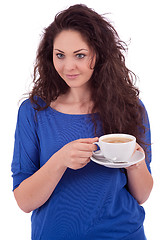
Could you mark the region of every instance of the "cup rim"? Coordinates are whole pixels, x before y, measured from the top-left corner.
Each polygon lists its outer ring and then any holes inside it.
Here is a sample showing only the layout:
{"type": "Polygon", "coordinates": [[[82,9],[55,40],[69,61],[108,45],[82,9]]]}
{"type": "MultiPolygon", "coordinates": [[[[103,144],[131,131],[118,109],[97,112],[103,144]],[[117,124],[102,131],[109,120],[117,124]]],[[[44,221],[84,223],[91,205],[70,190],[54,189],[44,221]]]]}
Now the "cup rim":
{"type": "MultiPolygon", "coordinates": [[[[134,141],[136,141],[136,137],[130,134],[116,133],[112,133],[114,134],[108,134],[104,135],[99,138],[99,140],[101,143],[103,139],[106,138],[113,136],[118,137],[118,136],[123,137],[127,137],[132,139],[132,141],[122,143],[115,143],[114,144],[114,145],[117,144],[117,145],[120,144],[128,144],[133,142],[134,141]]],[[[113,143],[106,142],[104,142],[102,143],[109,144],[113,144],[113,143]]]]}

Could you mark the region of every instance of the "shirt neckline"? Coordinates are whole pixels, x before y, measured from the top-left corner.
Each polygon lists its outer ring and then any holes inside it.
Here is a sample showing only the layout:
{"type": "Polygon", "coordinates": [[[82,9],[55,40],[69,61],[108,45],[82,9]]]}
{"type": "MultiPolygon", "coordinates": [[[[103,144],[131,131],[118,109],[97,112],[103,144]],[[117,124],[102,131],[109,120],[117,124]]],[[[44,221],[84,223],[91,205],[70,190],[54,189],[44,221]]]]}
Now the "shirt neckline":
{"type": "Polygon", "coordinates": [[[96,112],[97,113],[92,113],[78,114],[74,114],[64,113],[59,111],[55,109],[50,106],[48,108],[53,112],[55,112],[62,115],[67,116],[73,116],[71,117],[76,116],[74,117],[79,116],[79,117],[86,116],[92,116],[92,114],[95,115],[99,114],[96,112]]]}

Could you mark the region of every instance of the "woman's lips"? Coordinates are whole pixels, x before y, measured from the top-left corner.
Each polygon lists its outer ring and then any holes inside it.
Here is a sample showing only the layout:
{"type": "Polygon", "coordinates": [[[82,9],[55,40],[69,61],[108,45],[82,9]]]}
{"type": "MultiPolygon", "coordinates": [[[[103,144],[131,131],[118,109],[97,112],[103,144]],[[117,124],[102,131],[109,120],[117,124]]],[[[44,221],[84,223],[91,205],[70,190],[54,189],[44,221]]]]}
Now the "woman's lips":
{"type": "Polygon", "coordinates": [[[78,74],[66,74],[66,77],[69,79],[74,79],[78,77],[80,75],[78,74]]]}

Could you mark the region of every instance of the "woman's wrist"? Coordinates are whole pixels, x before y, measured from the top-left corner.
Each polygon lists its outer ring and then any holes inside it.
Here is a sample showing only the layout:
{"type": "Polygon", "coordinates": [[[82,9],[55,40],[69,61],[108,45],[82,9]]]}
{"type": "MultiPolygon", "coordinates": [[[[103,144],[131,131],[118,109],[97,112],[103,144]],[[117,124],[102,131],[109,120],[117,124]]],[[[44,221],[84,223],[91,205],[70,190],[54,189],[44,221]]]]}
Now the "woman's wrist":
{"type": "Polygon", "coordinates": [[[62,157],[60,151],[57,151],[55,154],[54,153],[50,159],[52,162],[54,166],[54,169],[56,169],[56,171],[65,171],[67,167],[65,165],[63,162],[64,158],[63,160],[63,155],[62,157]]]}
{"type": "Polygon", "coordinates": [[[127,172],[134,171],[139,169],[145,165],[146,163],[145,164],[145,159],[143,159],[143,160],[135,164],[128,167],[126,167],[127,172]]]}

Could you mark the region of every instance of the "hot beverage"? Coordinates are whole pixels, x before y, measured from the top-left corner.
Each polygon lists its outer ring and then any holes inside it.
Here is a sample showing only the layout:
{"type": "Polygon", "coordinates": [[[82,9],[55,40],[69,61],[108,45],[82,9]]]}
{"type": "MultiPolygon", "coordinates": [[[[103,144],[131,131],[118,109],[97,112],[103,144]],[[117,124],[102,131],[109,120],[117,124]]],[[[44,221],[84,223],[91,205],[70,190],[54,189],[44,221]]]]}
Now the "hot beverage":
{"type": "MultiPolygon", "coordinates": [[[[136,139],[134,136],[127,134],[110,134],[102,136],[99,138],[99,142],[94,143],[99,146],[100,149],[98,153],[97,154],[101,154],[107,159],[108,159],[113,162],[128,162],[132,155],[134,151],[136,143],[136,139]]],[[[94,154],[96,157],[96,152],[95,151],[94,154]]]]}
{"type": "Polygon", "coordinates": [[[102,141],[104,142],[111,143],[124,143],[132,141],[132,139],[131,138],[121,137],[112,137],[108,138],[104,138],[102,141]]]}

